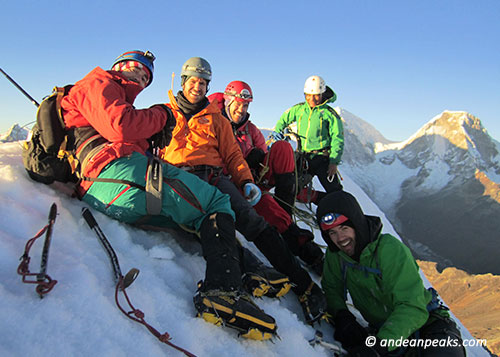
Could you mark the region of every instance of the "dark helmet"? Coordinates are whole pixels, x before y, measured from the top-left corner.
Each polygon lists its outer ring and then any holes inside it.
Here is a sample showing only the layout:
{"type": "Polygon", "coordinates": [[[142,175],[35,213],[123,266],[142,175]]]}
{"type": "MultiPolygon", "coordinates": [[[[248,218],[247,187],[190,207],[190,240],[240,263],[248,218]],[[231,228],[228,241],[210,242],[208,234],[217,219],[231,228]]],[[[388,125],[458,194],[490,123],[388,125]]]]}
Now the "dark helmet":
{"type": "Polygon", "coordinates": [[[212,78],[212,72],[210,64],[204,59],[200,57],[192,57],[186,61],[182,67],[181,74],[181,78],[184,77],[188,78],[192,76],[202,78],[210,82],[212,78]]]}

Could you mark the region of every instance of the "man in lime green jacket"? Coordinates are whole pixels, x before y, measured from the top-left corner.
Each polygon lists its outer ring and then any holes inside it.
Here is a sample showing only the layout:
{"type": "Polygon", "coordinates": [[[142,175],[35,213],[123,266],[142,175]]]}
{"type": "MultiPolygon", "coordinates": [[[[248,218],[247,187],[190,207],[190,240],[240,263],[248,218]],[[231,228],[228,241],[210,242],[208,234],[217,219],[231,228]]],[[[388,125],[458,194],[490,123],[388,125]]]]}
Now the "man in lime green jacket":
{"type": "Polygon", "coordinates": [[[335,330],[334,336],[352,355],[371,356],[418,352],[422,356],[464,356],[460,333],[455,324],[450,318],[447,308],[441,304],[435,290],[425,288],[421,279],[418,266],[410,251],[401,241],[389,234],[381,234],[382,224],[379,217],[364,215],[356,199],[348,192],[338,191],[327,195],[319,204],[317,211],[317,217],[323,237],[328,246],[325,260],[322,283],[327,299],[328,311],[334,318],[335,330]],[[368,337],[368,331],[358,323],[346,304],[348,291],[354,306],[358,310],[374,332],[375,337],[368,337]],[[416,346],[416,340],[411,343],[411,339],[432,340],[440,341],[419,350],[399,349],[405,343],[410,347],[416,346]],[[448,345],[442,341],[451,341],[448,345]]]}
{"type": "Polygon", "coordinates": [[[306,101],[295,105],[284,112],[276,124],[273,136],[276,141],[284,138],[282,133],[288,125],[297,122],[297,133],[301,140],[301,150],[306,153],[307,171],[312,176],[317,175],[320,182],[327,192],[334,192],[342,189],[337,173],[337,167],[340,163],[344,146],[343,125],[340,116],[327,104],[335,102],[337,97],[334,91],[326,85],[324,80],[318,76],[311,76],[305,81],[304,92],[306,101]]]}

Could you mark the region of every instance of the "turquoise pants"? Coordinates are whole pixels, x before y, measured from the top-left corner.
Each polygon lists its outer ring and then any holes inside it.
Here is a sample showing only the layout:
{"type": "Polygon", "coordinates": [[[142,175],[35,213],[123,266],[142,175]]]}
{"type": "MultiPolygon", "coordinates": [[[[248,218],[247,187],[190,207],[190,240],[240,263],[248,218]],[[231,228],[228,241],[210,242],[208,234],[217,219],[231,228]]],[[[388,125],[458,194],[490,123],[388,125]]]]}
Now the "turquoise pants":
{"type": "MultiPolygon", "coordinates": [[[[174,227],[179,224],[198,231],[204,219],[211,214],[219,212],[229,214],[234,218],[234,213],[231,208],[229,195],[221,193],[216,187],[211,185],[195,176],[164,162],[163,167],[163,176],[162,207],[160,215],[149,217],[144,223],[151,226],[164,227],[174,227]]],[[[82,199],[93,208],[117,220],[127,223],[134,224],[140,219],[147,215],[146,206],[146,194],[144,190],[123,183],[113,182],[94,182],[82,199]]],[[[97,177],[130,181],[144,187],[146,183],[146,175],[148,163],[148,157],[138,153],[134,153],[130,156],[117,159],[106,166],[97,177]]]]}

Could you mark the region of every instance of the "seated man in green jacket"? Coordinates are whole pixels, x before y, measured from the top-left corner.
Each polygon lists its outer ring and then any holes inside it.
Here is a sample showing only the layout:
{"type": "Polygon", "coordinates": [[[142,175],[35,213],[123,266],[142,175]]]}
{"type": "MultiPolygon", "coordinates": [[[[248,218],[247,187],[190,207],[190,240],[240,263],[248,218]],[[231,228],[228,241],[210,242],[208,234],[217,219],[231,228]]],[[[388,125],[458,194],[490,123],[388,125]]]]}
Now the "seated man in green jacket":
{"type": "Polygon", "coordinates": [[[381,233],[382,225],[379,217],[364,215],[356,199],[348,192],[338,191],[327,195],[319,204],[317,211],[317,219],[324,239],[328,246],[325,259],[322,284],[327,299],[328,311],[333,317],[335,328],[334,337],[353,355],[361,356],[398,355],[414,353],[421,356],[465,356],[460,333],[445,307],[439,301],[435,290],[425,288],[419,273],[419,268],[410,251],[401,241],[391,235],[381,233]],[[375,336],[368,337],[368,331],[357,322],[355,317],[346,306],[347,292],[351,295],[354,306],[368,323],[375,336]]]}

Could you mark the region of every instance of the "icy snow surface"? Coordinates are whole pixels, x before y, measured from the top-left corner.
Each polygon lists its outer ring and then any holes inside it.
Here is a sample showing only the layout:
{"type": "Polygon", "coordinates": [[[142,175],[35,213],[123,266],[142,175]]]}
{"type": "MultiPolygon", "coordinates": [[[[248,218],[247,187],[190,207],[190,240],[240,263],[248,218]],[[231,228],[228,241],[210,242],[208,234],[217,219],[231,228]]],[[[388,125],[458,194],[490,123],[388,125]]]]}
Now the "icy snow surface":
{"type": "MultiPolygon", "coordinates": [[[[114,286],[110,262],[99,242],[81,217],[82,202],[65,197],[48,187],[29,180],[22,166],[20,142],[0,144],[0,316],[0,356],[180,356],[181,353],[161,343],[141,325],[126,318],[117,308],[114,301],[114,286]],[[34,285],[22,283],[16,270],[27,240],[35,235],[46,223],[50,206],[54,201],[59,207],[49,254],[47,274],[58,281],[53,290],[41,300],[35,292],[34,285]]],[[[152,233],[136,229],[95,212],[93,213],[117,254],[123,274],[133,267],[141,271],[137,279],[127,290],[133,305],[145,313],[146,320],[160,332],[169,332],[173,342],[199,356],[325,356],[332,355],[321,346],[312,347],[307,343],[314,335],[314,329],[303,323],[301,309],[292,292],[280,301],[266,298],[257,300],[257,304],[276,319],[280,338],[270,343],[240,339],[233,330],[216,327],[196,317],[192,299],[198,282],[204,275],[205,263],[194,243],[182,249],[179,240],[166,233],[152,233]]],[[[367,214],[374,214],[383,217],[385,231],[397,236],[383,214],[345,174],[343,186],[357,197],[367,214]]],[[[31,249],[30,271],[38,272],[43,237],[31,249]]],[[[332,342],[332,328],[323,324],[321,328],[327,341],[332,342]]],[[[470,355],[487,356],[483,349],[469,350],[470,355]]],[[[464,338],[471,338],[469,333],[462,327],[464,338]]],[[[321,238],[316,231],[316,238],[321,244],[321,238]]]]}

